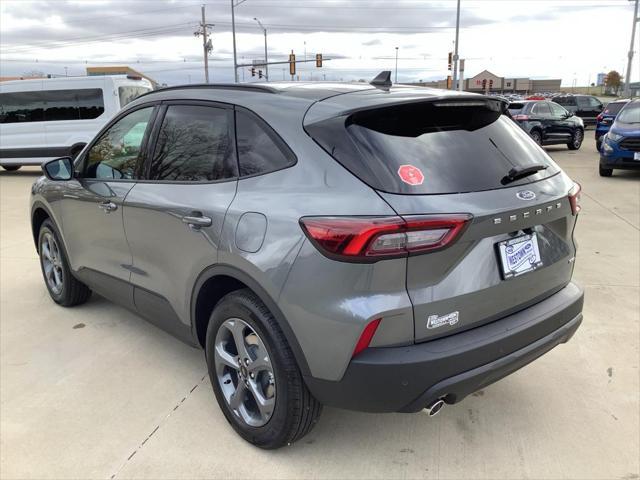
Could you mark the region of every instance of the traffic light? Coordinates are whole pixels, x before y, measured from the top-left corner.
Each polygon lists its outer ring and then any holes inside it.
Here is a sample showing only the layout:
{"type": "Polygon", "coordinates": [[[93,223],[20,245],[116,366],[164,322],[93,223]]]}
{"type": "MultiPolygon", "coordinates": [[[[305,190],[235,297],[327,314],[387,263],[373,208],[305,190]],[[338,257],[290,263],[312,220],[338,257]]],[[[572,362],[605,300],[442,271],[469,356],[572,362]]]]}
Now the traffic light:
{"type": "Polygon", "coordinates": [[[258,70],[258,75],[260,79],[263,77],[262,70],[258,70]]]}
{"type": "Polygon", "coordinates": [[[322,68],[322,54],[320,53],[318,54],[316,54],[316,67],[320,68],[321,66],[322,68]]]}
{"type": "Polygon", "coordinates": [[[454,53],[450,52],[448,54],[448,70],[450,71],[452,70],[453,58],[453,54],[454,53]]]}
{"type": "Polygon", "coordinates": [[[447,89],[451,89],[452,83],[452,76],[448,75],[446,81],[446,87],[447,89]]]}
{"type": "Polygon", "coordinates": [[[289,56],[290,76],[294,76],[296,73],[295,54],[292,52],[289,56]]]}
{"type": "Polygon", "coordinates": [[[492,90],[493,84],[493,79],[490,79],[489,82],[489,90],[492,90]]]}
{"type": "Polygon", "coordinates": [[[252,67],[251,70],[251,76],[254,77],[256,73],[256,71],[254,67],[252,67]]]}

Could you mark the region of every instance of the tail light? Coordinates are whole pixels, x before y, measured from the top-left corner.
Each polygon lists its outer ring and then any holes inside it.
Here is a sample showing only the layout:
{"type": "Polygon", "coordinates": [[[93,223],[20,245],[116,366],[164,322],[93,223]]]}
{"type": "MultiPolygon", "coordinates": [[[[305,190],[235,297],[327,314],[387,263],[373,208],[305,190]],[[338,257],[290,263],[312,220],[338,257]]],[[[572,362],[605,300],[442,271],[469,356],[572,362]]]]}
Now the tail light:
{"type": "Polygon", "coordinates": [[[581,209],[580,202],[581,190],[581,186],[575,181],[573,186],[570,190],[568,196],[572,211],[572,213],[574,216],[578,214],[581,209]]]}
{"type": "Polygon", "coordinates": [[[599,114],[596,118],[597,123],[598,122],[601,122],[603,118],[603,114],[599,114]]]}
{"type": "Polygon", "coordinates": [[[530,119],[529,115],[522,114],[518,114],[513,116],[513,119],[517,121],[526,121],[530,119]]]}
{"type": "Polygon", "coordinates": [[[397,216],[385,217],[304,217],[299,220],[303,230],[307,236],[322,253],[331,258],[339,260],[357,262],[374,262],[382,259],[401,257],[416,253],[424,253],[442,249],[450,245],[461,233],[472,217],[467,214],[452,214],[447,216],[433,215],[402,217],[397,216]]]}
{"type": "Polygon", "coordinates": [[[357,355],[368,347],[380,323],[381,319],[376,319],[367,324],[367,325],[363,331],[353,351],[352,358],[357,355]]]}

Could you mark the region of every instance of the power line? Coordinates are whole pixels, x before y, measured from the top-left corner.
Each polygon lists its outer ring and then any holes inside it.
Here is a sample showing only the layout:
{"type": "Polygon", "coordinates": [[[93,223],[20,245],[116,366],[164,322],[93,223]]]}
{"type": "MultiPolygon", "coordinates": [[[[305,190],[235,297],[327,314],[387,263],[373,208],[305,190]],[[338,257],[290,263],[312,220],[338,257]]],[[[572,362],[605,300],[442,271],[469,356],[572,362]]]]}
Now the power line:
{"type": "Polygon", "coordinates": [[[13,53],[41,47],[50,48],[59,48],[78,44],[99,42],[106,40],[116,40],[126,38],[134,38],[171,32],[186,30],[187,27],[193,27],[196,22],[186,22],[184,23],[167,25],[162,27],[149,27],[142,29],[123,31],[86,37],[76,37],[55,41],[45,41],[26,44],[15,47],[10,47],[3,49],[4,53],[13,53]]]}

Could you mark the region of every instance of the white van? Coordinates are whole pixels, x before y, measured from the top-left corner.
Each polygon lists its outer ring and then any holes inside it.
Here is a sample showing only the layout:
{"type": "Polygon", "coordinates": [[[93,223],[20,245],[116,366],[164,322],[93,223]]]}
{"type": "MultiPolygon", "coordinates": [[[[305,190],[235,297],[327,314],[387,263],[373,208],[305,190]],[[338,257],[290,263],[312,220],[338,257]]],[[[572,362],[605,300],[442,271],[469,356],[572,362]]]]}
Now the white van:
{"type": "Polygon", "coordinates": [[[49,159],[65,156],[75,157],[103,126],[112,117],[125,105],[140,95],[152,90],[152,85],[148,80],[137,77],[118,75],[107,76],[67,77],[48,79],[15,80],[0,83],[0,165],[6,170],[17,170],[23,165],[38,165],[49,159]]]}

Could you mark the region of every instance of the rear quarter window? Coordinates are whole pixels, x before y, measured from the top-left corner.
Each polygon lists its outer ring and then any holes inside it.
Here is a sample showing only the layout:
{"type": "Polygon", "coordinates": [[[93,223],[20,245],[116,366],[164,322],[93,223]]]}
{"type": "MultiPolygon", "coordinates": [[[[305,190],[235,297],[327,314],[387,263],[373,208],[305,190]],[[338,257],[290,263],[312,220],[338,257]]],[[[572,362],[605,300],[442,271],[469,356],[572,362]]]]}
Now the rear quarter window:
{"type": "Polygon", "coordinates": [[[512,186],[538,180],[557,173],[559,169],[542,149],[534,143],[522,129],[499,110],[479,106],[437,106],[437,102],[420,102],[365,111],[335,118],[307,126],[307,131],[324,149],[353,174],[375,189],[391,193],[414,194],[435,194],[456,193],[504,188],[501,182],[511,168],[542,163],[549,168],[534,175],[508,185],[512,186]],[[417,174],[410,178],[404,176],[407,172],[417,174]]]}

